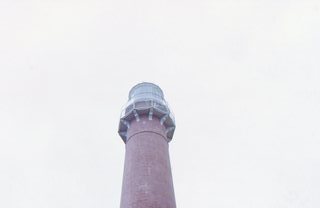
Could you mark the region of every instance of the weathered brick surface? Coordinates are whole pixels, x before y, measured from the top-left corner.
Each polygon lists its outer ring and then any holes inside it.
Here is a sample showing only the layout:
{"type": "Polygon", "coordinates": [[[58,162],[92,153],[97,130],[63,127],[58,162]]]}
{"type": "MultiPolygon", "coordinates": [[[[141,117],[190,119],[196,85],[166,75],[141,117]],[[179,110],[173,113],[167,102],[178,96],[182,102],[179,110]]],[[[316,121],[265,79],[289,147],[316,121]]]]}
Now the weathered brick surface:
{"type": "Polygon", "coordinates": [[[154,117],[151,121],[146,117],[142,117],[137,123],[136,119],[132,121],[128,130],[128,139],[126,145],[125,165],[124,170],[123,183],[121,201],[121,208],[176,208],[173,186],[171,171],[168,148],[168,143],[166,139],[165,128],[160,123],[159,119],[154,117]]]}

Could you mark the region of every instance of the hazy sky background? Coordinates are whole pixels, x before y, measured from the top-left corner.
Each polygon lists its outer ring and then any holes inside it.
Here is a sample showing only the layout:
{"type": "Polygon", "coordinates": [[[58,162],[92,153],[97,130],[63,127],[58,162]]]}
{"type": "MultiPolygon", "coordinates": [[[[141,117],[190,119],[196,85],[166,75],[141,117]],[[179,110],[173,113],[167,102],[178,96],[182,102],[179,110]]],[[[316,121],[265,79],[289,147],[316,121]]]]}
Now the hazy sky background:
{"type": "Polygon", "coordinates": [[[117,132],[121,108],[126,103],[129,90],[135,84],[144,81],[154,82],[161,87],[176,117],[177,128],[173,140],[170,144],[170,151],[177,205],[181,208],[320,208],[320,4],[318,0],[295,1],[283,0],[222,1],[140,0],[92,0],[88,1],[56,0],[0,0],[0,208],[119,208],[125,147],[117,132]]]}

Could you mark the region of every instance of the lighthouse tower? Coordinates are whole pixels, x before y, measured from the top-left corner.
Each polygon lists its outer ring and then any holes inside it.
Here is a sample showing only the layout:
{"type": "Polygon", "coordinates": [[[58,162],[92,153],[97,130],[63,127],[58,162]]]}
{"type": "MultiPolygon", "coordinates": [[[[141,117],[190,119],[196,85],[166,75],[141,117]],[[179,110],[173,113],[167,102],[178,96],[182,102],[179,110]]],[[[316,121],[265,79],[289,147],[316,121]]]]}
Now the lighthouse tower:
{"type": "Polygon", "coordinates": [[[165,101],[163,92],[158,86],[152,83],[148,83],[144,82],[136,85],[129,91],[129,99],[121,115],[118,132],[125,144],[126,149],[122,189],[120,208],[176,208],[171,169],[169,155],[168,144],[172,139],[175,128],[175,124],[174,117],[165,101]]]}

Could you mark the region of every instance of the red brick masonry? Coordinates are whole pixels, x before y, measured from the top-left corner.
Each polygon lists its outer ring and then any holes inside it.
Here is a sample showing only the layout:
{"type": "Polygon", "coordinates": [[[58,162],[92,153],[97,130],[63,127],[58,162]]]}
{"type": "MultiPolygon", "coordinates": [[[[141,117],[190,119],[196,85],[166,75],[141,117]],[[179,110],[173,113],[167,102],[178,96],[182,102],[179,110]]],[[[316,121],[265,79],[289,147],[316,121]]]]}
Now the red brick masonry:
{"type": "Polygon", "coordinates": [[[121,201],[120,208],[176,208],[171,170],[167,140],[164,126],[160,122],[158,118],[154,117],[150,120],[146,117],[141,117],[139,121],[133,120],[131,121],[127,136],[125,161],[121,201]]]}

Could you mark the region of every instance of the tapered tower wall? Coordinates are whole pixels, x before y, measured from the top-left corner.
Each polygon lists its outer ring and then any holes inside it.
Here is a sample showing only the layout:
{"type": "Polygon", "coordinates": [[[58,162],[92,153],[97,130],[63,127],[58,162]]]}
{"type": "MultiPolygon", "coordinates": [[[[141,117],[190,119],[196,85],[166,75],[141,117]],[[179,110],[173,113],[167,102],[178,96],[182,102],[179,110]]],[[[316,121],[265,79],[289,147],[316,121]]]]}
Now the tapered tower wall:
{"type": "Polygon", "coordinates": [[[142,117],[138,123],[135,119],[131,124],[131,127],[128,132],[128,139],[126,145],[125,166],[124,171],[122,192],[121,201],[121,208],[172,208],[176,207],[175,202],[172,179],[167,140],[164,127],[157,118],[150,120],[146,117],[142,117]]]}

